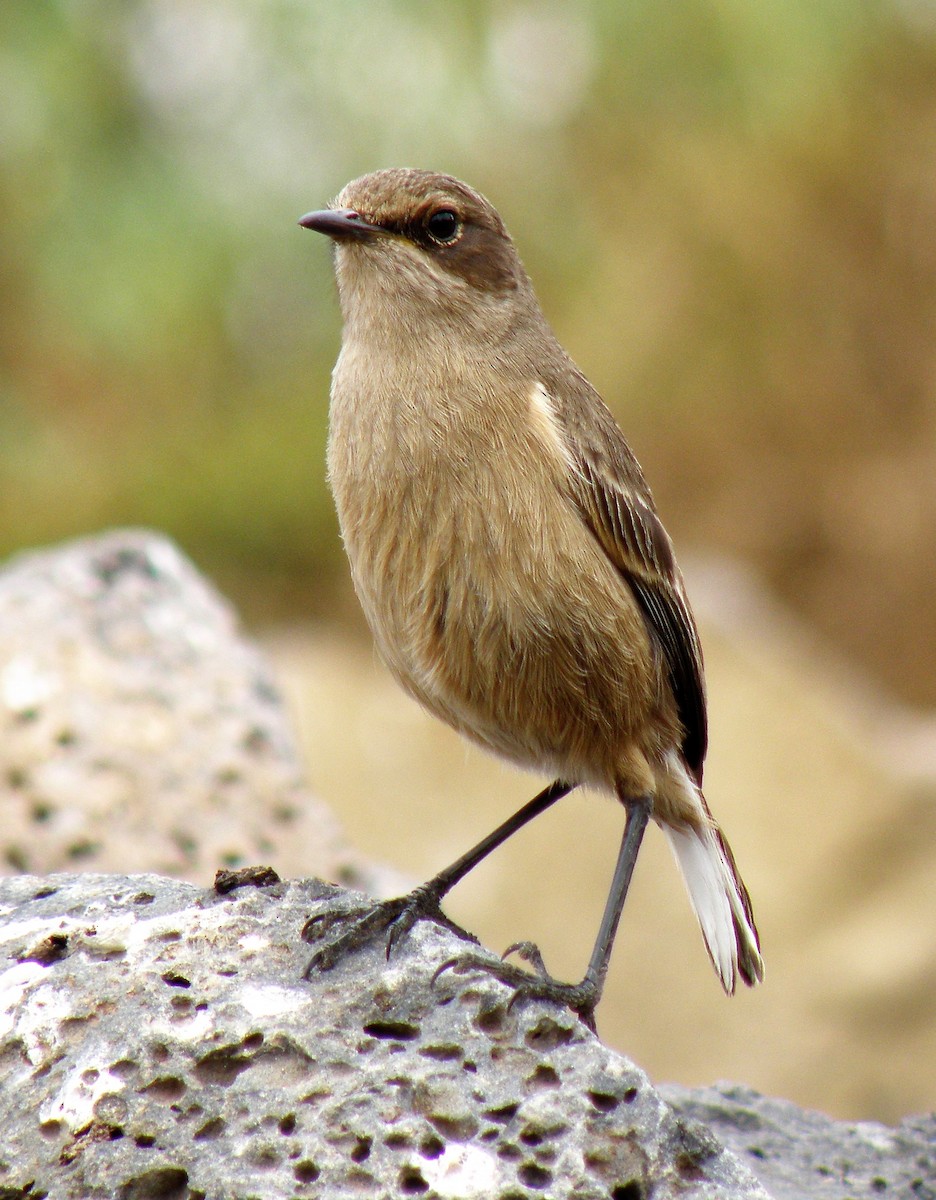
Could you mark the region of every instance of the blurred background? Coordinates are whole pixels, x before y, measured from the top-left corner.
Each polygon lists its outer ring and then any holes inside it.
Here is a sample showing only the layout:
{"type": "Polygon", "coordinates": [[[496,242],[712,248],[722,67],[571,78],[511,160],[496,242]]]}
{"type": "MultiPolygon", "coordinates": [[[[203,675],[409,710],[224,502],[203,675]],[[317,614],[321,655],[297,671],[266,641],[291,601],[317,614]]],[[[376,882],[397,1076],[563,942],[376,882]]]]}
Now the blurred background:
{"type": "MultiPolygon", "coordinates": [[[[533,794],[540,784],[468,750],[396,692],[377,664],[352,597],[323,473],[328,381],[340,334],[327,246],[295,225],[354,176],[385,165],[425,166],[458,174],[490,196],[506,219],[560,339],[611,404],[644,466],[683,561],[707,646],[713,729],[707,795],[730,836],[757,907],[767,961],[766,986],[729,1002],[721,997],[661,838],[649,839],[622,927],[600,1023],[603,1035],[657,1078],[696,1084],[726,1077],[844,1116],[892,1118],[936,1104],[936,603],[936,5],[930,0],[680,0],[472,2],[273,0],[43,0],[0,8],[0,555],[118,524],[164,529],[231,598],[275,658],[307,750],[310,779],[361,847],[415,878],[431,874],[533,794]]],[[[449,909],[495,947],[532,936],[556,973],[580,976],[597,925],[623,817],[610,802],[584,795],[542,818],[454,893],[449,909]]]]}

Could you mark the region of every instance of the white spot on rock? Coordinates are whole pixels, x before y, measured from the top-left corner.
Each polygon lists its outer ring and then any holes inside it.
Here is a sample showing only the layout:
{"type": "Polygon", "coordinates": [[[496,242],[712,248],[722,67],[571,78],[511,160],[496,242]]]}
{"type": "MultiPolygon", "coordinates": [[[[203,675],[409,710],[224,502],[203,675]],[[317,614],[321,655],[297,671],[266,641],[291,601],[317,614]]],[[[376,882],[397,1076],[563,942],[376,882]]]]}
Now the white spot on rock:
{"type": "Polygon", "coordinates": [[[276,1016],[293,1011],[297,1006],[296,990],[273,985],[259,986],[251,986],[242,987],[238,998],[243,1008],[256,1018],[276,1016]]]}
{"type": "Polygon", "coordinates": [[[468,1144],[448,1145],[438,1159],[425,1163],[422,1167],[422,1172],[430,1186],[442,1197],[464,1200],[477,1196],[489,1196],[498,1181],[498,1164],[496,1158],[488,1152],[475,1145],[468,1144]]]}

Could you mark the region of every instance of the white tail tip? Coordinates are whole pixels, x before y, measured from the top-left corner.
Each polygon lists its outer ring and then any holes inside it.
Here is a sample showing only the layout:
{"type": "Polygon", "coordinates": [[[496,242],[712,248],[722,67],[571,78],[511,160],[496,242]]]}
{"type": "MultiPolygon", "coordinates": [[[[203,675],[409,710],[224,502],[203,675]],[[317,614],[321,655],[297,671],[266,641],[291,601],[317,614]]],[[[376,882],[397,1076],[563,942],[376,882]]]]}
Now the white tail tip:
{"type": "Polygon", "coordinates": [[[707,950],[726,993],[733,994],[739,977],[750,987],[762,980],[764,969],[750,899],[737,870],[731,850],[717,826],[713,824],[699,828],[663,826],[681,871],[692,905],[700,924],[707,950]]]}

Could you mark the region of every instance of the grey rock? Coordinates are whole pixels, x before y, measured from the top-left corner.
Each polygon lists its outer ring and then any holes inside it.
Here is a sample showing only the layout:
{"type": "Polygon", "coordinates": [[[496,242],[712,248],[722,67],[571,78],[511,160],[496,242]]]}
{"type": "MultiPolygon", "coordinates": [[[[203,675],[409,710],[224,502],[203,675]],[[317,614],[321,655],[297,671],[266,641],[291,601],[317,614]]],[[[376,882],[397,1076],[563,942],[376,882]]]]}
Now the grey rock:
{"type": "Polygon", "coordinates": [[[574,1198],[578,1200],[738,1200],[768,1196],[751,1174],[703,1125],[674,1113],[635,1065],[607,1048],[564,1009],[532,1002],[508,1007],[509,989],[483,975],[446,973],[433,985],[434,970],[465,947],[451,932],[423,922],[398,943],[388,963],[382,938],[307,983],[301,977],[310,952],[299,936],[308,915],[362,904],[362,897],[316,882],[238,888],[224,896],[160,876],[57,876],[0,880],[0,1195],[60,1200],[125,1197],[238,1198],[379,1196],[384,1197],[574,1198]]]}
{"type": "Polygon", "coordinates": [[[342,839],[335,819],[304,785],[298,752],[270,671],[261,653],[239,633],[235,613],[167,538],[143,531],[117,531],[13,558],[0,572],[0,802],[4,816],[0,845],[0,870],[39,872],[58,870],[151,870],[208,881],[216,868],[270,859],[287,873],[324,875],[372,886],[342,839]]]}
{"type": "Polygon", "coordinates": [[[747,1163],[776,1200],[936,1200],[936,1113],[907,1119],[894,1129],[874,1122],[837,1122],[822,1114],[800,1108],[787,1101],[765,1097],[747,1088],[724,1084],[699,1090],[667,1086],[660,1091],[680,1114],[705,1123],[742,1161],[747,1163]]]}

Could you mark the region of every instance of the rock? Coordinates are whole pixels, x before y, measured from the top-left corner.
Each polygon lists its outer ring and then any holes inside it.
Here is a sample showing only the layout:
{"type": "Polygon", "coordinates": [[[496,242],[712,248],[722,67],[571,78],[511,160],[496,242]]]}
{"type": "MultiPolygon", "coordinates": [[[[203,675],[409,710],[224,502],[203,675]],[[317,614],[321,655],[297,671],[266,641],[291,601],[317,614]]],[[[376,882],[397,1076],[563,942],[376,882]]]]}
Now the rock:
{"type": "Polygon", "coordinates": [[[239,634],[234,613],[167,538],[147,532],[119,531],[16,557],[0,571],[0,801],[4,814],[0,863],[7,871],[102,870],[151,870],[208,881],[216,868],[270,859],[282,871],[303,875],[317,873],[379,888],[375,871],[365,871],[349,851],[331,814],[307,789],[282,704],[265,658],[239,634]]]}
{"type": "Polygon", "coordinates": [[[660,1091],[681,1115],[703,1122],[755,1173],[775,1200],[856,1200],[870,1196],[888,1200],[936,1200],[936,1114],[909,1118],[893,1129],[875,1122],[836,1122],[818,1112],[801,1109],[789,1101],[767,1098],[747,1088],[724,1085],[694,1090],[667,1086],[660,1091]]]}
{"type": "Polygon", "coordinates": [[[642,1200],[682,1197],[936,1200],[936,1118],[912,1117],[893,1129],[870,1123],[844,1124],[738,1087],[654,1089],[635,1064],[605,1047],[564,1010],[531,1003],[508,1008],[509,991],[483,975],[432,974],[463,945],[445,930],[423,923],[398,945],[389,964],[380,940],[307,984],[301,929],[310,913],[358,905],[363,899],[321,882],[283,884],[258,858],[294,874],[321,872],[385,893],[399,883],[351,855],[330,815],[305,787],[293,738],[264,658],[238,634],[235,616],[169,541],[150,533],[119,532],[15,559],[0,572],[0,798],[5,816],[0,852],[9,870],[111,869],[123,874],[0,879],[0,1197],[198,1198],[351,1195],[642,1200]],[[211,892],[159,875],[128,877],[126,871],[149,870],[204,880],[224,866],[211,892]]]}
{"type": "MultiPolygon", "coordinates": [[[[658,830],[648,831],[625,909],[601,1005],[603,1039],[632,1056],[654,1078],[690,1083],[730,1078],[844,1119],[874,1118],[889,1125],[934,1104],[936,1028],[936,715],[908,714],[834,658],[823,640],[794,621],[762,584],[740,565],[707,559],[683,563],[705,650],[713,745],[706,769],[707,797],[728,835],[753,900],[768,965],[765,986],[726,999],[715,981],[668,848],[658,830]]],[[[281,631],[265,640],[284,690],[302,716],[301,735],[321,789],[366,847],[420,878],[431,875],[527,801],[539,784],[471,746],[416,706],[376,662],[371,643],[332,628],[281,631]]],[[[573,979],[584,969],[608,888],[623,820],[619,807],[580,789],[501,848],[447,898],[445,910],[497,951],[521,938],[537,941],[552,972],[573,979]]]]}
{"type": "Polygon", "coordinates": [[[606,1200],[743,1200],[768,1197],[751,1173],[703,1126],[672,1111],[637,1067],[605,1046],[562,1008],[531,1002],[508,1008],[509,990],[486,976],[446,973],[433,985],[434,970],[464,946],[451,932],[423,922],[398,943],[388,964],[382,938],[310,982],[301,979],[310,952],[299,936],[309,914],[360,904],[362,897],[316,882],[237,887],[223,895],[157,876],[58,875],[0,880],[0,990],[4,998],[0,1027],[0,1195],[62,1200],[125,1197],[346,1197],[351,1195],[606,1200]]]}

